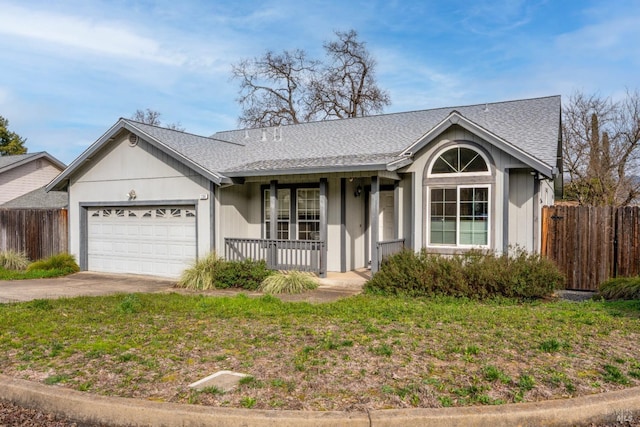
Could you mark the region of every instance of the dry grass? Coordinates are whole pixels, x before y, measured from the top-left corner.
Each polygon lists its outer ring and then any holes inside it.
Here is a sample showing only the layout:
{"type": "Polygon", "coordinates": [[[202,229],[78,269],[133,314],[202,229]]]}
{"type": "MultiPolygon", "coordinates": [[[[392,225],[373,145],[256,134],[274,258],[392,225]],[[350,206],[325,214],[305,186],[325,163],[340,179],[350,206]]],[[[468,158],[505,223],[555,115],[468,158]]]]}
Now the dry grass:
{"type": "Polygon", "coordinates": [[[40,300],[29,303],[0,305],[0,371],[4,374],[99,394],[228,407],[246,407],[268,409],[343,410],[480,405],[565,398],[640,385],[640,357],[636,349],[640,338],[640,302],[555,302],[522,304],[509,301],[474,302],[450,299],[427,300],[358,296],[328,304],[284,303],[272,296],[253,299],[242,295],[231,298],[172,295],[135,295],[59,300],[40,300]],[[220,370],[233,370],[253,376],[237,389],[224,394],[214,390],[194,393],[186,385],[220,370]]]}

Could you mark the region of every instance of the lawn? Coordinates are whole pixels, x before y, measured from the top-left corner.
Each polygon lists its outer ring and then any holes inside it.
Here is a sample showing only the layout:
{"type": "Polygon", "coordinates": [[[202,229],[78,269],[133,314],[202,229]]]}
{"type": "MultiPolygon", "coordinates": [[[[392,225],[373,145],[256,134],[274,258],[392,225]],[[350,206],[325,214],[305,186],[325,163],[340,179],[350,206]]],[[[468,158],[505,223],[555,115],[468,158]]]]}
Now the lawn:
{"type": "Polygon", "coordinates": [[[157,295],[135,294],[117,296],[34,301],[16,304],[0,304],[0,372],[7,375],[98,394],[227,407],[277,409],[342,410],[483,405],[565,398],[640,385],[640,302],[553,302],[519,303],[507,300],[480,302],[450,299],[412,299],[358,296],[327,304],[285,303],[273,297],[214,297],[171,294],[157,295]],[[197,393],[186,385],[220,370],[231,370],[251,375],[234,391],[223,393],[214,387],[197,393]]]}

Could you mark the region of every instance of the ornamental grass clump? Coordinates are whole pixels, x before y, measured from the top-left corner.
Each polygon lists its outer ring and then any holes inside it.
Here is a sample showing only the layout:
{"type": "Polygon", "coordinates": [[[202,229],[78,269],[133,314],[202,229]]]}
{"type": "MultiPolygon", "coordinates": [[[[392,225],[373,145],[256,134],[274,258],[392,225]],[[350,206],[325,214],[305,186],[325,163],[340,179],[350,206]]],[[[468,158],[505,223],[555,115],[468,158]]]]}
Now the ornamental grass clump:
{"type": "Polygon", "coordinates": [[[310,290],[316,289],[318,286],[315,276],[309,273],[297,271],[291,271],[287,272],[278,272],[264,279],[259,288],[260,291],[269,294],[295,294],[304,292],[310,290]]]}
{"type": "Polygon", "coordinates": [[[214,252],[212,252],[205,257],[196,260],[194,264],[183,272],[177,284],[178,287],[195,290],[204,290],[215,289],[215,273],[221,268],[225,261],[214,252]]]}
{"type": "Polygon", "coordinates": [[[38,271],[55,271],[63,275],[74,273],[80,271],[80,267],[77,264],[73,255],[66,253],[60,253],[32,263],[27,268],[27,272],[38,271]]]}
{"type": "Polygon", "coordinates": [[[621,277],[610,279],[602,283],[599,288],[599,296],[608,300],[640,300],[640,277],[621,277]]]}
{"type": "Polygon", "coordinates": [[[29,260],[25,253],[12,250],[9,250],[0,252],[0,268],[8,270],[25,270],[29,264],[29,260]]]}

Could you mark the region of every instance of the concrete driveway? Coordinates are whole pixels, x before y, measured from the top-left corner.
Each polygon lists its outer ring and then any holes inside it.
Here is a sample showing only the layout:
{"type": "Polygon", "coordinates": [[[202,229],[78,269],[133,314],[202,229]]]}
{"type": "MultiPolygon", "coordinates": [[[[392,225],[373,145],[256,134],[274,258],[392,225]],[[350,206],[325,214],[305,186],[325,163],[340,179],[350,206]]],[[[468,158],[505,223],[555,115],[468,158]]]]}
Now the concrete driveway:
{"type": "Polygon", "coordinates": [[[0,281],[0,303],[28,301],[36,299],[73,297],[80,296],[94,296],[121,293],[132,293],[139,292],[143,293],[166,292],[173,291],[174,280],[156,277],[132,275],[118,275],[90,272],[81,272],[71,275],[57,278],[7,281],[0,281]]]}

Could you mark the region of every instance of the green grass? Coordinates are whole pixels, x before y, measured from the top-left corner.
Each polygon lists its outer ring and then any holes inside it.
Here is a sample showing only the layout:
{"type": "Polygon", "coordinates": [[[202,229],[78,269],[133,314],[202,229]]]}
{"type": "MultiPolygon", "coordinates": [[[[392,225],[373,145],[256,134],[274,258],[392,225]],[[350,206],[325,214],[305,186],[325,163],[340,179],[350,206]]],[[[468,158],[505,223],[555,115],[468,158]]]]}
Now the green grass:
{"type": "Polygon", "coordinates": [[[36,279],[57,277],[64,276],[68,274],[66,271],[54,269],[55,270],[32,270],[28,271],[16,270],[7,270],[0,267],[0,280],[15,280],[36,279]]]}
{"type": "Polygon", "coordinates": [[[532,400],[545,396],[551,399],[640,385],[640,357],[632,351],[640,340],[640,301],[539,302],[525,303],[502,299],[481,302],[450,298],[399,298],[362,295],[327,304],[285,303],[272,296],[250,298],[241,294],[231,298],[167,294],[133,294],[0,304],[0,373],[95,393],[229,407],[297,409],[302,401],[307,409],[332,410],[361,407],[363,395],[369,408],[483,405],[532,400]],[[250,374],[238,388],[223,394],[214,391],[193,394],[186,385],[222,369],[250,374]]]}

